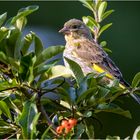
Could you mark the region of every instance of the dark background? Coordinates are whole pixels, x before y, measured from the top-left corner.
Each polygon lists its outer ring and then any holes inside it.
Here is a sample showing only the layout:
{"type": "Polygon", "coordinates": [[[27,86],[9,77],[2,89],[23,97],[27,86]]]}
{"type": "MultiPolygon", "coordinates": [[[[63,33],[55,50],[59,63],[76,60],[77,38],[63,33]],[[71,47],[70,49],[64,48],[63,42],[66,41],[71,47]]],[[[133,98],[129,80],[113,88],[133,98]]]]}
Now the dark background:
{"type": "MultiPolygon", "coordinates": [[[[132,2],[128,1],[124,2],[118,1],[108,1],[108,9],[113,9],[116,11],[112,15],[105,20],[103,24],[107,23],[112,22],[113,24],[111,28],[104,32],[100,40],[107,40],[108,46],[113,52],[110,56],[115,62],[121,70],[126,80],[131,83],[132,80],[135,74],[140,71],[140,43],[139,45],[140,39],[140,2],[132,2]]],[[[64,44],[65,42],[63,36],[58,33],[58,30],[63,27],[64,22],[72,18],[76,18],[80,19],[84,16],[93,14],[89,10],[82,6],[81,2],[75,1],[41,1],[43,2],[35,1],[23,1],[25,2],[19,1],[14,2],[6,1],[0,1],[0,13],[8,12],[8,17],[14,16],[19,9],[26,6],[33,5],[39,5],[39,10],[32,14],[28,18],[28,27],[25,32],[31,30],[37,33],[42,39],[46,47],[52,45],[64,44]]],[[[99,130],[95,128],[95,130],[99,132],[97,137],[103,138],[107,135],[118,135],[124,138],[130,135],[131,137],[137,125],[140,125],[140,106],[134,103],[133,99],[128,98],[130,99],[124,100],[125,104],[125,108],[130,110],[132,114],[133,119],[132,120],[116,115],[108,113],[100,113],[99,116],[103,124],[103,128],[99,130]]]]}

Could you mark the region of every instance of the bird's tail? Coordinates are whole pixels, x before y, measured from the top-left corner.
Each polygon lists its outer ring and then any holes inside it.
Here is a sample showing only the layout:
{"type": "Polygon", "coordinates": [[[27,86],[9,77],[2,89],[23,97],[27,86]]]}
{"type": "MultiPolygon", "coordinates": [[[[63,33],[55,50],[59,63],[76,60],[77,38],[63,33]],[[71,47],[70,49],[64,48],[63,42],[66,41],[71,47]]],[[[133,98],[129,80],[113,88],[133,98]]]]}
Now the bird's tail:
{"type": "MultiPolygon", "coordinates": [[[[123,85],[128,88],[130,92],[131,92],[132,88],[131,90],[130,84],[123,79],[120,80],[120,81],[122,85],[123,85]]],[[[131,93],[130,96],[139,104],[140,104],[140,98],[137,94],[131,93]]]]}

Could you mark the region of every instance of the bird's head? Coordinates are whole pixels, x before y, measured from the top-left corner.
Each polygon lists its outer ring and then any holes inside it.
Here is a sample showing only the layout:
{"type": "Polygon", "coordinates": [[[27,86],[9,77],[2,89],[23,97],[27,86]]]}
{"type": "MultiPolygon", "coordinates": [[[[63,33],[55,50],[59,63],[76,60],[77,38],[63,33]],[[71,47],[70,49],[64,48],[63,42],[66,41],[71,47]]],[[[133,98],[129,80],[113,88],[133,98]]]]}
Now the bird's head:
{"type": "Polygon", "coordinates": [[[64,34],[65,36],[71,38],[69,37],[76,39],[78,39],[82,37],[90,38],[88,39],[92,38],[92,37],[91,33],[89,29],[81,20],[76,19],[72,19],[68,21],[64,24],[64,26],[59,32],[64,34]]]}

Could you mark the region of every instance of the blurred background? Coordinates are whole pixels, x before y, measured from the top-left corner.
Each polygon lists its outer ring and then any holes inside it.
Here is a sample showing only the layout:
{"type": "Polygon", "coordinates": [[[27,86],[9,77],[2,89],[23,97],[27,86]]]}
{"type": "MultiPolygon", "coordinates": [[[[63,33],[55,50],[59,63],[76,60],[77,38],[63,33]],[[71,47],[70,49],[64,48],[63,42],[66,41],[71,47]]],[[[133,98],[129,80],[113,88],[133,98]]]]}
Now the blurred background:
{"type": "MultiPolygon", "coordinates": [[[[106,40],[109,48],[114,52],[109,55],[115,62],[121,70],[126,80],[131,83],[132,80],[135,74],[140,71],[140,22],[140,1],[131,2],[133,1],[108,1],[108,9],[113,9],[116,11],[105,20],[103,24],[111,22],[113,23],[112,27],[103,33],[100,39],[101,41],[106,40]]],[[[42,39],[44,46],[47,47],[53,45],[64,45],[65,41],[62,35],[57,32],[63,27],[64,22],[72,18],[76,18],[80,19],[84,16],[91,15],[92,17],[92,13],[89,10],[82,6],[81,2],[75,1],[16,1],[0,1],[0,14],[1,14],[7,11],[8,13],[8,17],[15,16],[19,8],[25,7],[31,5],[39,5],[39,10],[29,16],[28,17],[28,25],[25,30],[25,34],[31,31],[36,32],[38,36],[42,39]]],[[[123,99],[125,103],[124,108],[129,109],[132,114],[132,120],[116,115],[108,113],[101,113],[98,115],[104,127],[100,129],[98,128],[94,128],[98,132],[96,136],[97,137],[103,138],[107,135],[118,135],[122,137],[120,138],[124,138],[127,136],[132,136],[135,129],[140,123],[140,106],[131,99],[130,98],[126,99],[123,99]]]]}

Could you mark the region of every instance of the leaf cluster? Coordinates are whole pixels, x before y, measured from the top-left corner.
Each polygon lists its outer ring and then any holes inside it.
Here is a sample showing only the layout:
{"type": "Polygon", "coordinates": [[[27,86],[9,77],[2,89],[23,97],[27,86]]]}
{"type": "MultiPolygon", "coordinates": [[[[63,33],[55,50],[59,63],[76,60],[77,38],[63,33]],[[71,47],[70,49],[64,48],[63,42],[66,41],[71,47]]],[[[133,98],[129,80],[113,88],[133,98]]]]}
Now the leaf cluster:
{"type": "MultiPolygon", "coordinates": [[[[7,13],[0,15],[0,138],[4,138],[9,139],[9,138],[24,139],[43,139],[62,138],[64,139],[95,138],[95,133],[96,125],[93,123],[98,122],[101,126],[101,123],[97,116],[98,113],[103,112],[115,113],[115,114],[124,116],[130,119],[132,117],[129,111],[122,108],[118,105],[119,97],[121,95],[129,94],[128,89],[121,89],[118,80],[113,80],[110,86],[102,82],[102,80],[106,74],[102,73],[98,76],[92,73],[84,76],[80,66],[72,60],[65,58],[71,69],[71,70],[57,63],[61,59],[54,57],[63,52],[65,46],[51,46],[45,49],[40,38],[33,32],[28,33],[27,35],[23,36],[23,30],[27,23],[27,16],[37,10],[39,6],[29,6],[19,10],[16,16],[11,18],[6,21],[7,13]],[[69,118],[74,118],[78,120],[78,123],[70,134],[61,136],[56,133],[56,127],[60,125],[61,121],[69,118]],[[71,71],[73,72],[74,78],[71,77],[71,71]]],[[[102,2],[100,1],[96,7],[99,11],[99,23],[112,12],[105,12],[105,8],[106,2],[102,2]]],[[[133,89],[131,93],[139,93],[140,89],[139,85],[140,81],[140,74],[138,73],[134,78],[132,85],[133,89]]],[[[81,1],[92,11],[95,3],[87,2],[81,1]]]]}

